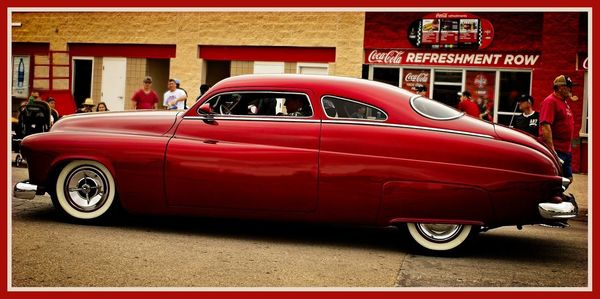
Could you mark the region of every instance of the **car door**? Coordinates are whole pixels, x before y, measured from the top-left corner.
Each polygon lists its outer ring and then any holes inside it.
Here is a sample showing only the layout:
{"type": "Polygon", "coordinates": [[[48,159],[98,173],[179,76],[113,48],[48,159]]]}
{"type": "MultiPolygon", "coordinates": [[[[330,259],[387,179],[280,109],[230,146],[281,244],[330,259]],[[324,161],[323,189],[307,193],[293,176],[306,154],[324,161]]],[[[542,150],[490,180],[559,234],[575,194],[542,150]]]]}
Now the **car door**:
{"type": "Polygon", "coordinates": [[[229,91],[212,96],[207,102],[212,103],[215,114],[210,116],[193,113],[184,116],[168,146],[166,155],[165,178],[168,205],[223,209],[300,211],[305,212],[314,210],[317,205],[318,151],[320,128],[320,120],[315,119],[307,91],[229,91]],[[307,102],[306,115],[282,116],[283,102],[292,97],[301,97],[307,102]]]}

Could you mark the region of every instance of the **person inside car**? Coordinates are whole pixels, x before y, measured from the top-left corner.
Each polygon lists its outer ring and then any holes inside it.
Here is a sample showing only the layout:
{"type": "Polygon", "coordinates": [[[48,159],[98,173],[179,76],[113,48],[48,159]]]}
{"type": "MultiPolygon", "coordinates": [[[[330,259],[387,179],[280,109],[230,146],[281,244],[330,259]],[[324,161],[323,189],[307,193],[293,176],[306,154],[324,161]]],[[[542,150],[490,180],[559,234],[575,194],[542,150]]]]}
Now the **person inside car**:
{"type": "Polygon", "coordinates": [[[310,110],[311,109],[306,107],[306,101],[296,96],[294,96],[286,98],[284,105],[286,108],[287,114],[283,114],[281,113],[278,115],[291,116],[309,116],[311,115],[310,110]]]}

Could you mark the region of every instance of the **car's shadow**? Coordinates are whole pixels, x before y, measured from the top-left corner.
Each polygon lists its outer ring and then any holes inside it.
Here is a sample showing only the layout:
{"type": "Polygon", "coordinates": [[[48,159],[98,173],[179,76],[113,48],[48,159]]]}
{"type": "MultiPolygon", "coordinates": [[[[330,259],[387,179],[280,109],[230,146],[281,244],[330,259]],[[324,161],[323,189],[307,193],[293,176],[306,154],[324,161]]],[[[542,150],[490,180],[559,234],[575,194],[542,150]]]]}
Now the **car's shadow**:
{"type": "MultiPolygon", "coordinates": [[[[440,254],[424,252],[414,246],[409,236],[395,227],[382,228],[348,225],[275,221],[246,220],[182,216],[144,216],[121,213],[114,215],[100,223],[82,224],[70,220],[60,215],[53,208],[50,207],[29,212],[18,217],[25,220],[45,221],[70,225],[93,225],[125,230],[134,230],[155,233],[170,233],[197,236],[228,238],[241,240],[324,246],[335,246],[403,252],[413,254],[438,255],[440,254]]],[[[476,238],[462,250],[456,253],[441,256],[494,259],[498,260],[525,261],[532,263],[544,263],[565,257],[568,250],[574,250],[567,241],[548,234],[540,235],[523,232],[514,232],[498,234],[493,230],[482,234],[476,238]]]]}

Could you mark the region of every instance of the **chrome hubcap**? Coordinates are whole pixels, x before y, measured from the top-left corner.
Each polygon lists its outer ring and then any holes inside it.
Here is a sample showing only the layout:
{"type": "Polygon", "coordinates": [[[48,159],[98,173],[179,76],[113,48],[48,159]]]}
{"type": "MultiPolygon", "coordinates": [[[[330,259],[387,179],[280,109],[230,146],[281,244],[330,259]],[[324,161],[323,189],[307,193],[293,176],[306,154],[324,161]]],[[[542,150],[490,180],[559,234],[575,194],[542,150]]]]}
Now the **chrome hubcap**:
{"type": "Polygon", "coordinates": [[[71,171],[65,180],[64,193],[69,204],[75,209],[86,212],[91,212],[101,207],[106,201],[109,192],[108,179],[100,170],[93,166],[86,165],[75,168],[71,171]]]}
{"type": "Polygon", "coordinates": [[[445,242],[449,241],[453,239],[462,231],[463,225],[457,224],[425,224],[417,223],[416,226],[420,234],[425,238],[430,241],[438,243],[445,242]]]}

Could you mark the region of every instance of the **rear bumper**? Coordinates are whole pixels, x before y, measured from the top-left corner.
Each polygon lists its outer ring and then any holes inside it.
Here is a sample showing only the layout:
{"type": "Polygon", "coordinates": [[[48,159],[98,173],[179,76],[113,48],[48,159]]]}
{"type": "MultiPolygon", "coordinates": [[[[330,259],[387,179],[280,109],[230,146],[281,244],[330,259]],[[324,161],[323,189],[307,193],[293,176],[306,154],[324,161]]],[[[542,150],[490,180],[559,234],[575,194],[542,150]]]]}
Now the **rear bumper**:
{"type": "Polygon", "coordinates": [[[33,199],[38,191],[38,186],[33,184],[30,184],[29,181],[24,181],[16,184],[13,189],[13,196],[17,198],[24,199],[33,199]]]}
{"type": "Polygon", "coordinates": [[[574,197],[571,193],[570,195],[564,195],[565,199],[560,203],[540,203],[538,206],[538,210],[541,217],[545,219],[556,220],[561,220],[575,218],[578,214],[578,207],[574,197]]]}

